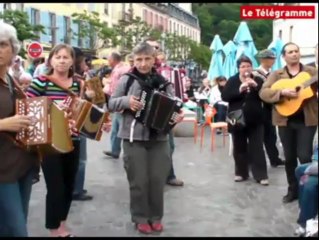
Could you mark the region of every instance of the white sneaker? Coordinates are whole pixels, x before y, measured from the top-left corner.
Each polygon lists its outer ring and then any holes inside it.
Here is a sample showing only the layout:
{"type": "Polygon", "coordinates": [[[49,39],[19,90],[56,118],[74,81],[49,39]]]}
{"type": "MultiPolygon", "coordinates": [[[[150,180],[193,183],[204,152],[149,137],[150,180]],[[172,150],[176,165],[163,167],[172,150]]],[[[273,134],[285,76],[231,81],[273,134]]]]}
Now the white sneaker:
{"type": "Polygon", "coordinates": [[[295,235],[299,237],[304,237],[306,233],[306,229],[300,226],[295,230],[294,236],[295,235]]]}

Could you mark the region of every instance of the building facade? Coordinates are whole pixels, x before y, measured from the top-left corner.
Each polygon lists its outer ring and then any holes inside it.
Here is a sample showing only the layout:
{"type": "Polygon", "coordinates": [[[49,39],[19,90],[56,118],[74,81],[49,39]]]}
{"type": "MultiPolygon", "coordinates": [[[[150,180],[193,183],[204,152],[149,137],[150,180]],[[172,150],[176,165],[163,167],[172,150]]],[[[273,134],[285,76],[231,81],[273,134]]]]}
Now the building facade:
{"type": "Polygon", "coordinates": [[[192,14],[191,9],[191,3],[184,3],[180,6],[176,3],[148,3],[146,4],[141,4],[140,9],[142,10],[142,14],[141,18],[152,27],[156,27],[168,33],[175,33],[180,36],[185,36],[199,43],[200,41],[200,32],[199,21],[197,17],[192,14]]]}
{"type": "Polygon", "coordinates": [[[66,43],[87,51],[94,49],[93,40],[88,37],[84,38],[80,38],[76,35],[81,31],[81,25],[77,24],[72,21],[72,13],[83,13],[84,10],[90,12],[94,11],[99,13],[100,20],[109,27],[116,25],[121,20],[125,20],[129,21],[133,17],[139,16],[143,20],[153,27],[158,27],[164,32],[177,33],[177,35],[184,35],[199,43],[200,41],[200,31],[198,19],[191,13],[191,3],[176,4],[172,3],[81,3],[2,3],[0,6],[0,11],[4,11],[9,9],[25,11],[28,15],[31,24],[40,24],[44,26],[45,33],[39,33],[37,38],[24,43],[25,46],[32,41],[39,41],[44,47],[46,56],[49,50],[55,45],[59,43],[66,43]]]}
{"type": "Polygon", "coordinates": [[[292,5],[307,5],[307,6],[311,5],[315,6],[315,19],[279,19],[273,21],[273,39],[276,39],[277,37],[281,38],[284,43],[290,42],[294,42],[300,47],[301,57],[301,61],[305,64],[314,61],[314,56],[315,46],[318,42],[318,3],[295,3],[292,5]]]}

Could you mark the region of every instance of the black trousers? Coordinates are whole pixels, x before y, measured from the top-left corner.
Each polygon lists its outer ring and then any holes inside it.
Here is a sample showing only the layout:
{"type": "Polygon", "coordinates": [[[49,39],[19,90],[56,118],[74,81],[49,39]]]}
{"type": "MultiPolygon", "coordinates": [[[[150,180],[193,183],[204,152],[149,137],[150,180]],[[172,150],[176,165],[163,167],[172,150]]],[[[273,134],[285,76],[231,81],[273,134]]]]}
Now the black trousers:
{"type": "Polygon", "coordinates": [[[79,161],[80,145],[80,141],[74,139],[73,143],[74,145],[74,149],[72,152],[65,154],[60,154],[48,156],[45,157],[42,162],[42,169],[43,171],[47,189],[46,202],[46,221],[45,226],[49,229],[55,229],[59,228],[61,221],[65,221],[68,215],[72,200],[72,195],[74,187],[75,177],[77,172],[79,161]]]}
{"type": "Polygon", "coordinates": [[[222,104],[217,103],[213,105],[215,106],[214,107],[217,111],[217,112],[214,118],[214,122],[225,122],[226,120],[226,116],[228,107],[222,104]]]}
{"type": "Polygon", "coordinates": [[[283,147],[285,159],[285,165],[286,173],[288,184],[288,191],[297,194],[298,192],[298,184],[297,180],[295,176],[295,170],[298,164],[297,157],[301,164],[311,162],[311,158],[313,153],[313,143],[314,137],[318,126],[313,126],[307,127],[304,123],[292,122],[288,122],[287,127],[279,127],[279,134],[283,147]]]}
{"type": "Polygon", "coordinates": [[[272,109],[270,108],[266,108],[265,106],[264,111],[264,117],[265,115],[264,124],[264,144],[269,160],[271,165],[275,165],[282,160],[279,157],[279,153],[278,149],[276,145],[277,139],[276,127],[272,125],[272,109]]]}
{"type": "Polygon", "coordinates": [[[235,162],[235,176],[241,176],[244,178],[249,178],[249,168],[251,168],[252,173],[255,180],[259,181],[264,179],[268,179],[267,170],[267,166],[265,156],[263,149],[263,126],[261,123],[260,125],[247,127],[242,130],[233,131],[232,133],[234,149],[233,154],[235,162]]]}

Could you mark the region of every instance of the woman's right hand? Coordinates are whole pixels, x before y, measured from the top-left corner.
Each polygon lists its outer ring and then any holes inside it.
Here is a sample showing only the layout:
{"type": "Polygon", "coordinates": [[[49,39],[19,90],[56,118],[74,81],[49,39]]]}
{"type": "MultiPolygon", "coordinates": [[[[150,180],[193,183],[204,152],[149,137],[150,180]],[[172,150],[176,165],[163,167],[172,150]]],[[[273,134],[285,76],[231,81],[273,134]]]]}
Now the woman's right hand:
{"type": "Polygon", "coordinates": [[[16,115],[14,116],[2,119],[0,119],[0,131],[19,132],[31,125],[32,123],[31,117],[27,116],[20,115],[16,115]]]}
{"type": "Polygon", "coordinates": [[[239,90],[240,93],[244,92],[248,90],[249,86],[248,82],[245,82],[241,84],[239,90]]]}

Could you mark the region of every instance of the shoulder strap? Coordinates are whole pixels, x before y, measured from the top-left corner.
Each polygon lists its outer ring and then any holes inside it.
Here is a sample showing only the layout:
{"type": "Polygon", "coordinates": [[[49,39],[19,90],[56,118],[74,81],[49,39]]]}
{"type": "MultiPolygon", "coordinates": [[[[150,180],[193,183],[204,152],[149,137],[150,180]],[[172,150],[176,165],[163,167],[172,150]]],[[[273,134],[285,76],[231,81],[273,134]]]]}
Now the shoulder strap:
{"type": "Polygon", "coordinates": [[[152,86],[151,86],[147,83],[139,78],[139,77],[134,74],[130,72],[128,73],[123,74],[129,76],[129,78],[126,85],[125,90],[125,95],[127,95],[127,94],[129,90],[129,89],[133,83],[134,80],[137,80],[139,84],[143,87],[150,88],[152,88],[152,86]]]}
{"type": "Polygon", "coordinates": [[[45,78],[56,85],[62,89],[66,91],[70,94],[74,96],[77,96],[77,94],[73,91],[64,87],[59,84],[55,78],[50,75],[48,75],[50,76],[46,75],[45,78]]]}
{"type": "Polygon", "coordinates": [[[80,88],[79,90],[81,99],[82,98],[84,98],[84,92],[86,84],[85,80],[79,75],[75,74],[73,79],[79,83],[80,88]]]}
{"type": "Polygon", "coordinates": [[[6,76],[10,93],[13,99],[17,97],[16,96],[18,93],[18,98],[25,98],[27,97],[25,93],[21,88],[18,82],[7,73],[6,76]]]}

